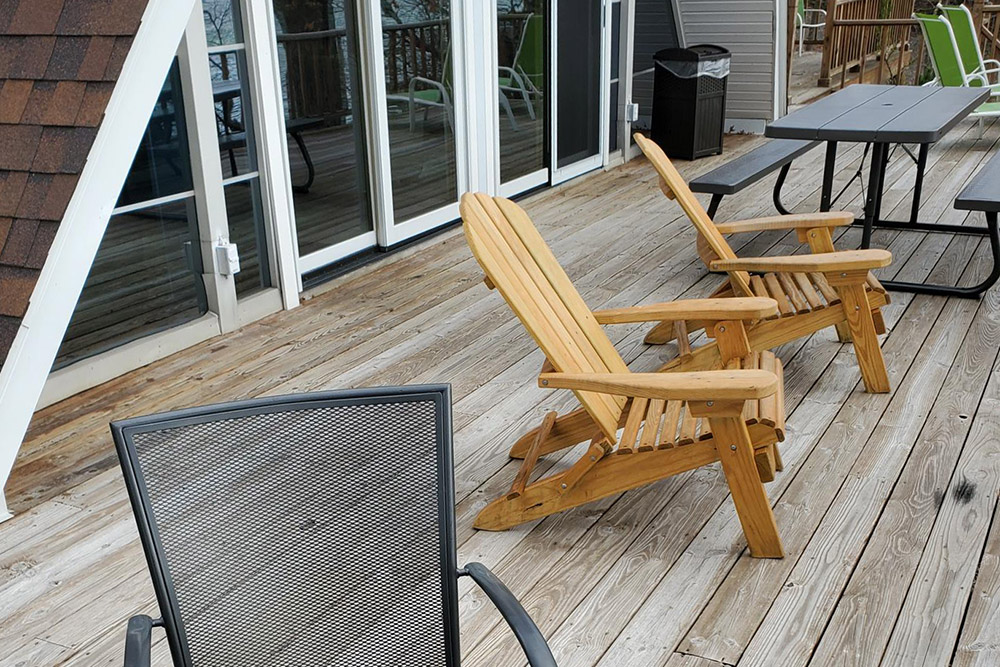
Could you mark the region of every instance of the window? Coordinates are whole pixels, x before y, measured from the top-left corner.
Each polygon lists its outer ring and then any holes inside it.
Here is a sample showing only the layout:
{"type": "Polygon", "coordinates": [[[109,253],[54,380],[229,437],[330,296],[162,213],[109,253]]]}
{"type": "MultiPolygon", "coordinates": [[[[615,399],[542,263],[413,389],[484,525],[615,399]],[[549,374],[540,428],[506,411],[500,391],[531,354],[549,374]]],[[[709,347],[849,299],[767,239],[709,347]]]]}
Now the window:
{"type": "Polygon", "coordinates": [[[175,60],[166,81],[101,244],[60,349],[55,366],[60,367],[136,339],[198,318],[208,311],[201,256],[189,151],[179,71],[175,60]]]}

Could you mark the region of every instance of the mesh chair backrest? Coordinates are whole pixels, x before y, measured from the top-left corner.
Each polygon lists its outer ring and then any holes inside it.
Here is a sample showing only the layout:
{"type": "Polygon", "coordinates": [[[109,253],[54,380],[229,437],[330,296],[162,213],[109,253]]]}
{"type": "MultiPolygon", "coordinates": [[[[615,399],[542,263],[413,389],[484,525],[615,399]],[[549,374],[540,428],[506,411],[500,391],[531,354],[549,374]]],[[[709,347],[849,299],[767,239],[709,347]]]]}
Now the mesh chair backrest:
{"type": "Polygon", "coordinates": [[[804,0],[797,0],[796,12],[798,17],[804,21],[805,7],[804,0]]]}
{"type": "Polygon", "coordinates": [[[115,423],[112,428],[176,665],[203,667],[246,665],[458,665],[457,606],[449,388],[442,385],[277,397],[178,412],[115,423]]]}
{"type": "MultiPolygon", "coordinates": [[[[573,373],[629,373],[628,368],[524,211],[513,201],[480,193],[467,193],[462,196],[460,208],[466,238],[476,259],[557,371],[573,373]]],[[[625,399],[617,396],[578,391],[576,396],[605,434],[614,442],[625,399]]]]}
{"type": "MultiPolygon", "coordinates": [[[[978,39],[974,29],[974,22],[970,11],[964,5],[948,6],[938,4],[938,6],[943,15],[950,23],[965,73],[971,74],[983,66],[982,55],[979,48],[978,39]]],[[[969,82],[971,86],[981,86],[983,82],[977,78],[969,82]]]]}
{"type": "MultiPolygon", "coordinates": [[[[657,143],[639,133],[634,133],[634,139],[660,176],[660,188],[669,198],[676,199],[710,249],[721,259],[735,259],[737,256],[693,193],[687,183],[657,143]]],[[[751,289],[749,273],[745,271],[730,271],[728,274],[737,296],[755,297],[751,289]]]]}
{"type": "Polygon", "coordinates": [[[913,17],[919,21],[937,78],[942,86],[951,87],[960,87],[965,86],[965,77],[950,24],[947,20],[939,16],[914,13],[913,17]]]}

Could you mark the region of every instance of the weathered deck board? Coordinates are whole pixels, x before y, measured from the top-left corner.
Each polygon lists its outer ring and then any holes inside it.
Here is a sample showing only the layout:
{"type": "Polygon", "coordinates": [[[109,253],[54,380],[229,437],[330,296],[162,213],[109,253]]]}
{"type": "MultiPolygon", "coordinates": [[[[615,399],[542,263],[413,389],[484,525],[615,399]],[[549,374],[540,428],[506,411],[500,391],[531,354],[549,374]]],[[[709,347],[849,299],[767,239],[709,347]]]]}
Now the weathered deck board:
{"type": "MultiPolygon", "coordinates": [[[[460,560],[479,560],[494,568],[527,606],[550,640],[560,665],[715,667],[740,664],[877,664],[884,656],[889,664],[990,664],[1000,652],[996,620],[1000,614],[1000,533],[997,518],[996,418],[999,402],[1000,289],[978,302],[895,294],[885,313],[890,333],[882,339],[895,392],[887,396],[861,393],[853,352],[827,330],[779,349],[786,368],[788,437],[781,450],[787,467],[768,488],[789,555],[782,561],[750,560],[720,470],[709,467],[500,533],[476,532],[470,523],[486,501],[507,490],[518,466],[505,457],[511,442],[550,409],[567,409],[572,397],[534,386],[542,356],[496,293],[488,292],[458,230],[453,230],[318,289],[305,304],[146,367],[37,413],[7,492],[18,515],[0,527],[0,643],[6,656],[30,664],[112,664],[119,661],[126,617],[152,609],[153,597],[106,428],[110,419],[218,400],[319,388],[449,380],[454,386],[460,560]]],[[[531,196],[524,203],[589,304],[595,309],[706,295],[719,283],[694,254],[694,230],[659,192],[649,165],[639,161],[531,196]],[[635,235],[651,239],[635,250],[635,235]]],[[[873,242],[891,248],[897,260],[883,276],[970,280],[987,267],[983,240],[877,230],[873,242]]],[[[946,222],[980,222],[950,208],[954,195],[1000,137],[999,123],[981,140],[967,123],[931,151],[921,216],[946,222]]],[[[516,643],[479,590],[461,581],[464,664],[470,665],[524,664],[516,643]]],[[[823,151],[814,151],[793,165],[784,199],[793,210],[815,210],[823,151]]],[[[653,369],[676,349],[643,345],[644,325],[617,325],[607,331],[633,369],[653,369]]],[[[914,165],[901,153],[890,163],[883,209],[898,219],[908,215],[914,165]]],[[[769,214],[770,180],[724,201],[722,220],[769,214]]],[[[733,238],[740,255],[803,252],[793,235],[776,232],[733,238]]],[[[756,139],[734,138],[725,156],[682,165],[692,176],[755,144],[756,139]]],[[[845,184],[862,159],[861,146],[843,146],[836,183],[845,184]]],[[[575,453],[571,449],[539,460],[538,471],[566,466],[575,453]]],[[[855,181],[840,204],[858,212],[862,194],[855,181]]],[[[858,243],[860,229],[836,230],[840,248],[858,243]]],[[[164,641],[155,646],[157,664],[169,664],[164,641]]]]}

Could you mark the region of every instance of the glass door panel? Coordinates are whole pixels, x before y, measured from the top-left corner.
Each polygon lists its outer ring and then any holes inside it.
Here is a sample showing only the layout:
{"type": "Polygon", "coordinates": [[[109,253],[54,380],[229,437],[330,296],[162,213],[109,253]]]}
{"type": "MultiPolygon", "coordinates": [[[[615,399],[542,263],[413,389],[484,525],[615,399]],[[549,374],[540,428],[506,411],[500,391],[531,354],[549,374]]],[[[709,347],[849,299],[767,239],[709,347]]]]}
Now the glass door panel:
{"type": "Polygon", "coordinates": [[[446,0],[409,0],[404,3],[382,3],[381,21],[390,162],[394,223],[398,224],[455,202],[458,196],[455,130],[455,92],[453,84],[453,60],[450,24],[450,3],[446,0]]]}
{"type": "Polygon", "coordinates": [[[359,64],[358,27],[353,3],[336,0],[273,0],[282,95],[284,105],[299,253],[302,258],[314,254],[314,260],[305,259],[300,268],[308,271],[374,244],[374,228],[369,198],[362,91],[359,64]]]}
{"type": "MultiPolygon", "coordinates": [[[[547,21],[545,0],[501,0],[497,6],[498,43],[499,155],[501,184],[545,170],[548,164],[546,146],[546,106],[545,101],[547,58],[547,21]]],[[[547,174],[542,173],[538,184],[547,181],[547,174]]]]}
{"type": "MultiPolygon", "coordinates": [[[[602,137],[601,117],[605,113],[602,92],[602,73],[605,57],[603,45],[602,0],[557,0],[555,16],[555,57],[556,87],[554,135],[555,169],[573,171],[574,166],[593,168],[601,165],[602,137]]],[[[562,180],[556,176],[553,181],[562,180]]]]}

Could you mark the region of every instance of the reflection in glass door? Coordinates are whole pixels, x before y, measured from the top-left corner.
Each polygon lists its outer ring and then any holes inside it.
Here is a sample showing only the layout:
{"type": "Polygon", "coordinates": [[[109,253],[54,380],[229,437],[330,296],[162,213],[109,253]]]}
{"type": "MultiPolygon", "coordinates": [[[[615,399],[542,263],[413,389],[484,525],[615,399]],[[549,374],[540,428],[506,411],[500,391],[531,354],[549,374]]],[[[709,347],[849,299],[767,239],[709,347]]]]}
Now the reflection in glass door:
{"type": "Polygon", "coordinates": [[[456,99],[453,44],[451,32],[451,8],[448,0],[407,0],[403,2],[381,2],[381,43],[383,51],[387,124],[393,222],[398,225],[456,202],[458,197],[458,178],[456,160],[456,99]]]}
{"type": "Polygon", "coordinates": [[[512,194],[547,182],[548,178],[545,138],[546,104],[547,27],[546,0],[499,0],[497,4],[498,114],[500,183],[509,185],[501,188],[504,194],[512,194]]]}
{"type": "Polygon", "coordinates": [[[555,89],[553,135],[553,183],[557,183],[602,165],[606,123],[601,122],[606,113],[606,96],[602,83],[610,80],[604,73],[608,67],[608,55],[604,38],[603,0],[556,0],[553,7],[553,20],[555,24],[554,53],[555,89]]]}
{"type": "Polygon", "coordinates": [[[273,0],[282,94],[283,98],[301,271],[307,272],[375,244],[367,175],[365,131],[359,58],[358,25],[353,2],[340,0],[273,0]]]}

